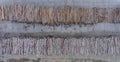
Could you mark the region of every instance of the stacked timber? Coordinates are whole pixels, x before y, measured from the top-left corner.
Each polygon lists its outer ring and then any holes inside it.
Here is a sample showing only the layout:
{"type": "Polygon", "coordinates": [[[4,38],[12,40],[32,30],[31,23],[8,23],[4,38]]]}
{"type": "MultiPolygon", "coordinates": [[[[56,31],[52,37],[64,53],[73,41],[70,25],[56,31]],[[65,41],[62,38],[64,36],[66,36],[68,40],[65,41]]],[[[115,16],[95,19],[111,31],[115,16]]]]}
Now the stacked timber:
{"type": "Polygon", "coordinates": [[[1,0],[0,3],[0,62],[119,62],[120,60],[120,9],[119,5],[120,1],[119,0],[113,1],[115,0],[103,0],[105,1],[97,0],[91,0],[93,1],[87,0],[1,0]]]}

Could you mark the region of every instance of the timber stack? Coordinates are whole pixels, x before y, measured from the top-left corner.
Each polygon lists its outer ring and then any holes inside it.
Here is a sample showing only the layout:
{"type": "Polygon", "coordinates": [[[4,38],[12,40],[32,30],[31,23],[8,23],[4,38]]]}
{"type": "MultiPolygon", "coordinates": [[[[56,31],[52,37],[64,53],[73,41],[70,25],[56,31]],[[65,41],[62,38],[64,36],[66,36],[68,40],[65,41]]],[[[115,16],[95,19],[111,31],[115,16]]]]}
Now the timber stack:
{"type": "Polygon", "coordinates": [[[115,0],[109,0],[111,1],[106,0],[102,1],[98,0],[69,0],[1,0],[0,3],[0,62],[119,62],[120,60],[120,10],[119,6],[120,1],[119,0],[113,1],[115,0]]]}

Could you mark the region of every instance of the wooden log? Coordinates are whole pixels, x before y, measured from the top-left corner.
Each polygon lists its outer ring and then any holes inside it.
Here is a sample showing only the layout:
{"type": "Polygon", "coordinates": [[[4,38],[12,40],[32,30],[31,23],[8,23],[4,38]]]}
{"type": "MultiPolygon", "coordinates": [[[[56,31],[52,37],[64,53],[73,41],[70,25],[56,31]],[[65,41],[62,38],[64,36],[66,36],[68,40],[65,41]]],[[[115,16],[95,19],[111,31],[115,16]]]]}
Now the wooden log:
{"type": "Polygon", "coordinates": [[[120,23],[120,9],[119,7],[115,8],[101,8],[95,7],[91,8],[77,7],[66,6],[54,7],[50,7],[42,5],[41,6],[33,5],[23,5],[17,4],[15,5],[4,5],[0,6],[0,20],[3,21],[9,21],[7,20],[11,21],[22,22],[33,23],[37,23],[51,25],[69,24],[77,24],[81,25],[92,24],[90,25],[104,22],[111,23],[120,23]]]}
{"type": "Polygon", "coordinates": [[[72,56],[89,55],[115,55],[115,56],[120,54],[120,37],[92,37],[86,38],[88,37],[76,38],[47,38],[49,37],[45,38],[38,38],[26,37],[22,38],[18,37],[12,37],[10,38],[1,38],[0,43],[0,54],[1,56],[12,55],[27,55],[44,56],[72,56]]]}

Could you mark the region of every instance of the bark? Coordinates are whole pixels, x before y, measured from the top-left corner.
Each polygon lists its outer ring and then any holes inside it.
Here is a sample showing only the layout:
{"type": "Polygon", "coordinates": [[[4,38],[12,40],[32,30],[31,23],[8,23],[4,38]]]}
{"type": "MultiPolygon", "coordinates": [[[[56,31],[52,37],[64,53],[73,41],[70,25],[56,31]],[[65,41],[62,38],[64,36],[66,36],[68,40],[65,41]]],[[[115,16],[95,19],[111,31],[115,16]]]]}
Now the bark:
{"type": "Polygon", "coordinates": [[[120,54],[120,37],[96,37],[84,38],[86,37],[80,38],[31,38],[33,37],[27,38],[14,37],[10,38],[2,38],[0,41],[0,54],[4,56],[9,55],[27,55],[44,56],[72,56],[89,55],[115,55],[120,54]]]}
{"type": "Polygon", "coordinates": [[[102,22],[115,23],[120,23],[120,8],[98,8],[96,7],[92,8],[76,7],[66,6],[54,7],[50,7],[42,5],[41,6],[37,5],[21,5],[17,4],[19,5],[3,5],[5,6],[1,5],[0,8],[0,20],[5,20],[12,21],[23,22],[34,23],[38,23],[52,25],[68,24],[76,24],[83,25],[90,24],[94,24],[102,22]]]}

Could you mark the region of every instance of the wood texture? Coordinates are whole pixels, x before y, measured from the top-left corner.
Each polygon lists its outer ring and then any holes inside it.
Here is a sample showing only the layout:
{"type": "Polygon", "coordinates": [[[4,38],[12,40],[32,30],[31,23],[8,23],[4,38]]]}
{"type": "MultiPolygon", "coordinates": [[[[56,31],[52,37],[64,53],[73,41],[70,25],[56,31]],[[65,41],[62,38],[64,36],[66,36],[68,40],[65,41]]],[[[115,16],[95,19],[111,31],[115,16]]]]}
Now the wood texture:
{"type": "Polygon", "coordinates": [[[30,38],[32,37],[28,38],[12,37],[14,38],[1,38],[0,43],[0,55],[4,56],[7,55],[27,55],[44,56],[72,56],[89,55],[115,55],[120,54],[120,37],[96,37],[84,38],[86,37],[80,38],[30,38]]]}
{"type": "Polygon", "coordinates": [[[0,19],[8,20],[12,21],[23,22],[34,22],[44,24],[56,25],[57,24],[93,24],[102,22],[115,23],[119,23],[120,21],[120,8],[99,8],[93,7],[95,8],[90,8],[74,7],[65,6],[55,7],[42,6],[32,5],[6,5],[2,6],[1,5],[0,10],[0,19]],[[4,11],[3,12],[2,8],[3,6],[4,11]],[[4,15],[4,17],[3,16],[1,15],[4,15]]]}

